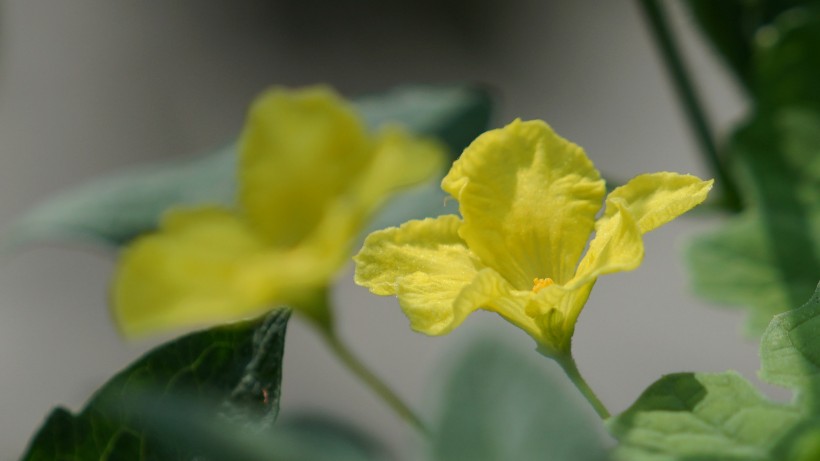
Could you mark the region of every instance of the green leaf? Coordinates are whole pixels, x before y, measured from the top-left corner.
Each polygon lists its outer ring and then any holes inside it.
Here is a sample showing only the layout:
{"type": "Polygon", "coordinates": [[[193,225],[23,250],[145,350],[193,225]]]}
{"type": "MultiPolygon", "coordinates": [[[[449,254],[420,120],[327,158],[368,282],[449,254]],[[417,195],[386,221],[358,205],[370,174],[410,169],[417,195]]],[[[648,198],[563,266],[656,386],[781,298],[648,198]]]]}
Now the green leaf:
{"type": "Polygon", "coordinates": [[[441,461],[464,460],[479,461],[548,459],[555,461],[580,461],[605,459],[600,425],[595,423],[595,416],[581,397],[567,388],[565,379],[559,383],[536,365],[545,365],[544,361],[532,363],[522,355],[502,344],[494,342],[483,342],[476,345],[456,364],[442,397],[443,412],[434,431],[432,459],[441,461]]]}
{"type": "Polygon", "coordinates": [[[492,100],[488,91],[477,87],[467,86],[402,86],[381,94],[362,97],[356,100],[355,104],[369,126],[374,129],[387,123],[400,123],[415,133],[424,134],[438,138],[446,144],[453,160],[480,134],[488,128],[492,111],[492,100]]]}
{"type": "Polygon", "coordinates": [[[609,421],[609,430],[622,442],[616,451],[617,458],[632,461],[656,460],[660,461],[731,460],[813,461],[820,456],[820,337],[820,285],[812,299],[801,307],[778,315],[772,320],[761,341],[761,378],[773,384],[792,388],[798,397],[788,405],[773,402],[763,397],[744,379],[735,373],[709,374],[683,373],[665,376],[648,388],[628,410],[609,421]]]}
{"type": "Polygon", "coordinates": [[[689,9],[695,21],[743,86],[750,90],[761,86],[755,84],[757,68],[756,61],[760,59],[759,48],[756,38],[762,28],[767,26],[783,13],[794,8],[819,3],[813,0],[686,0],[685,4],[689,9]]]}
{"type": "Polygon", "coordinates": [[[817,2],[803,2],[804,6],[788,10],[779,15],[772,23],[758,32],[754,44],[755,77],[754,82],[756,99],[759,106],[767,107],[802,106],[820,108],[820,87],[817,83],[820,79],[820,49],[817,45],[820,41],[820,6],[817,2]],[[810,8],[809,3],[815,4],[810,8]]]}
{"type": "Polygon", "coordinates": [[[820,334],[820,285],[813,296],[805,305],[777,316],[773,319],[762,338],[761,347],[761,378],[773,384],[791,388],[797,392],[798,401],[801,406],[809,407],[820,416],[820,334]]]}
{"type": "Polygon", "coordinates": [[[750,84],[751,58],[751,40],[753,24],[749,24],[748,16],[750,12],[740,0],[724,0],[720,1],[708,0],[689,0],[684,2],[689,8],[697,24],[733,72],[743,86],[748,88],[750,84]]]}
{"type": "Polygon", "coordinates": [[[230,205],[233,201],[235,187],[234,172],[236,168],[235,146],[231,145],[204,156],[190,159],[146,166],[94,180],[42,203],[12,224],[5,243],[6,247],[14,247],[35,242],[56,241],[66,240],[113,245],[122,245],[135,237],[156,227],[163,212],[171,206],[207,203],[230,205]]]}
{"type": "Polygon", "coordinates": [[[704,297],[719,302],[744,306],[751,310],[747,328],[750,333],[760,335],[773,315],[799,305],[812,294],[820,275],[820,112],[792,108],[770,113],[751,122],[737,132],[733,138],[731,148],[748,202],[748,210],[718,230],[704,235],[694,241],[688,251],[688,261],[694,289],[704,297]]]}
{"type": "MultiPolygon", "coordinates": [[[[219,461],[373,461],[386,458],[386,452],[372,445],[367,437],[342,423],[322,424],[315,419],[311,422],[298,422],[279,421],[273,430],[260,431],[231,423],[223,418],[215,418],[209,405],[201,400],[179,395],[159,401],[156,396],[149,393],[138,399],[131,401],[131,407],[141,416],[143,426],[150,431],[156,444],[168,450],[187,454],[196,453],[196,460],[219,461]]],[[[172,459],[185,459],[181,456],[172,459]]]]}
{"type": "Polygon", "coordinates": [[[741,461],[783,461],[774,456],[776,446],[801,420],[802,415],[796,408],[771,402],[764,398],[742,377],[732,372],[718,374],[680,373],[665,376],[648,388],[628,410],[608,421],[609,430],[621,443],[615,451],[616,459],[628,461],[741,461]]]}
{"type": "Polygon", "coordinates": [[[150,429],[142,412],[173,405],[178,395],[210,402],[210,419],[218,417],[228,426],[261,432],[270,428],[278,413],[285,331],[290,310],[279,309],[258,320],[219,327],[185,336],[155,349],[115,376],[99,390],[79,414],[73,415],[60,407],[53,412],[33,439],[23,461],[74,461],[97,459],[141,459],[188,460],[197,453],[188,452],[185,447],[170,445],[150,429]],[[162,393],[149,401],[145,398],[159,388],[162,393]]]}
{"type": "MultiPolygon", "coordinates": [[[[206,203],[229,204],[234,202],[236,158],[234,144],[208,155],[176,162],[158,164],[95,180],[43,203],[12,225],[6,245],[13,248],[27,243],[47,241],[84,241],[115,246],[123,245],[138,235],[154,229],[162,213],[171,206],[206,203]]],[[[389,123],[398,123],[417,133],[439,138],[447,145],[455,158],[469,142],[486,129],[490,117],[491,103],[488,93],[481,89],[463,86],[406,86],[382,94],[363,97],[356,104],[371,129],[389,123]]],[[[400,216],[393,224],[434,211],[416,206],[415,201],[404,201],[392,206],[400,211],[406,205],[409,216],[400,216]]],[[[427,195],[436,193],[432,185],[427,185],[427,195]]]]}

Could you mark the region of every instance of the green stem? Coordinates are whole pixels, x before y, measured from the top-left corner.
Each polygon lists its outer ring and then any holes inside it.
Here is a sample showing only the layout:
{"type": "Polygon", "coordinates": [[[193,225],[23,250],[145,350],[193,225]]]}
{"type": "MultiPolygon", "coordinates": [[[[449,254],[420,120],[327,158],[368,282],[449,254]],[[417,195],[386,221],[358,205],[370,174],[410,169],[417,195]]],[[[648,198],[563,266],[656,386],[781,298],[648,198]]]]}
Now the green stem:
{"type": "Polygon", "coordinates": [[[581,375],[578,369],[575,361],[571,354],[567,354],[553,357],[563,370],[575,386],[587,400],[602,419],[605,420],[609,418],[610,414],[608,410],[581,375]]]}
{"type": "Polygon", "coordinates": [[[391,388],[367,368],[338,337],[332,331],[320,328],[322,335],[331,349],[344,364],[388,404],[399,416],[426,436],[430,436],[430,432],[422,421],[401,399],[391,388]]]}
{"type": "Polygon", "coordinates": [[[742,207],[739,193],[735,183],[726,170],[724,164],[720,158],[704,111],[699,101],[674,37],[670,30],[664,9],[659,0],[638,0],[650,25],[655,39],[660,49],[666,66],[671,76],[687,117],[704,156],[722,187],[724,204],[730,210],[739,211],[742,207]]]}

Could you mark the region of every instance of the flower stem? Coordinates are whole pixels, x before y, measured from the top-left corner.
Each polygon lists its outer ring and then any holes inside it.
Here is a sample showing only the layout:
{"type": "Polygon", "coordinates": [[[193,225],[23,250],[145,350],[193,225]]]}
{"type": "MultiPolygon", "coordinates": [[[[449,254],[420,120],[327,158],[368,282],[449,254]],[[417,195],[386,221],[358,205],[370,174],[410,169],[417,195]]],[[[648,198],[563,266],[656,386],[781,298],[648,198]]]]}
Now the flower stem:
{"type": "Polygon", "coordinates": [[[338,337],[335,333],[326,329],[320,329],[323,337],[331,349],[342,362],[358,377],[388,404],[399,416],[425,436],[430,436],[430,431],[422,421],[401,399],[387,384],[380,379],[364,365],[338,337]]]}
{"type": "Polygon", "coordinates": [[[670,73],[677,92],[701,150],[722,188],[724,207],[734,211],[739,211],[742,206],[736,184],[726,170],[723,162],[719,156],[705,113],[696,94],[694,87],[680,53],[674,37],[669,27],[663,7],[658,0],[638,0],[650,26],[656,42],[660,49],[667,68],[670,73]]]}
{"type": "Polygon", "coordinates": [[[571,354],[567,354],[553,357],[558,363],[575,386],[591,405],[601,418],[605,420],[609,418],[610,414],[608,410],[581,375],[578,369],[575,361],[571,354]]]}

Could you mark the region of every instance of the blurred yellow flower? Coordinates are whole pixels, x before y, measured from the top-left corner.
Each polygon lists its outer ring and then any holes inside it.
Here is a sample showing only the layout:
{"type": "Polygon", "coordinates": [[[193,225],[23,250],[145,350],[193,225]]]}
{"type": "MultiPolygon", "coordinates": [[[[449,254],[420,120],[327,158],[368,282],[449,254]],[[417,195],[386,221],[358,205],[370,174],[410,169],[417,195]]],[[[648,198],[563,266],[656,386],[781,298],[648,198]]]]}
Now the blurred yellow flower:
{"type": "Polygon", "coordinates": [[[298,306],[329,284],[332,277],[349,256],[352,244],[364,224],[389,193],[431,177],[442,165],[443,155],[439,144],[414,137],[396,127],[387,127],[371,137],[352,108],[328,88],[316,87],[297,91],[273,89],[261,95],[253,104],[240,140],[239,189],[237,209],[209,206],[168,210],[156,232],[137,239],[124,250],[116,273],[112,294],[114,315],[123,333],[130,336],[187,326],[205,326],[259,315],[279,302],[298,306]]]}
{"type": "Polygon", "coordinates": [[[396,295],[414,330],[431,335],[447,334],[476,309],[491,310],[529,334],[549,356],[568,355],[575,323],[599,275],[636,269],[643,257],[642,235],[666,223],[703,201],[713,183],[691,176],[665,172],[638,176],[606,196],[604,180],[580,147],[558,136],[545,122],[516,120],[506,127],[484,133],[467,148],[442,182],[442,188],[459,202],[461,217],[451,215],[416,221],[372,233],[356,258],[356,282],[378,295],[396,295]],[[605,200],[604,212],[596,221],[596,216],[605,200]]]}

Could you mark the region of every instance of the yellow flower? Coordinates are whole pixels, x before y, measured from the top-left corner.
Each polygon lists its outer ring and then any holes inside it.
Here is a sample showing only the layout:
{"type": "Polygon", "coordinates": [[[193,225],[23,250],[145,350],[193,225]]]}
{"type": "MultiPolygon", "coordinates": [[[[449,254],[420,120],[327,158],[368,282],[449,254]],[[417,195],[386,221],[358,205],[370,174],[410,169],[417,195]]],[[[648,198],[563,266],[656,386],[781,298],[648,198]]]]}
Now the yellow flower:
{"type": "MultiPolygon", "coordinates": [[[[240,140],[239,189],[237,209],[228,209],[217,206],[173,209],[166,213],[157,232],[136,239],[122,254],[113,286],[113,309],[117,322],[127,336],[187,326],[203,326],[242,319],[263,313],[275,303],[304,304],[319,290],[323,289],[350,255],[350,247],[367,220],[391,191],[425,180],[440,169],[443,160],[441,149],[435,142],[415,138],[396,127],[387,127],[371,137],[351,107],[328,88],[318,87],[298,91],[268,90],[253,103],[240,140]]],[[[310,312],[321,322],[328,313],[310,312]]]]}
{"type": "Polygon", "coordinates": [[[467,148],[442,182],[442,188],[459,202],[461,217],[450,215],[406,223],[401,226],[371,233],[356,258],[356,282],[378,295],[396,295],[414,330],[431,335],[444,335],[459,325],[472,312],[479,309],[495,312],[533,337],[544,353],[556,356],[568,354],[575,323],[598,276],[637,268],[643,257],[642,235],[666,223],[703,201],[713,183],[690,176],[665,172],[638,176],[606,196],[604,213],[596,220],[606,194],[603,179],[580,147],[558,136],[545,122],[516,120],[506,127],[484,133],[467,148]]]}

